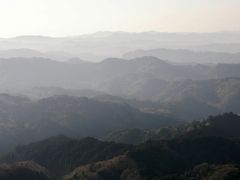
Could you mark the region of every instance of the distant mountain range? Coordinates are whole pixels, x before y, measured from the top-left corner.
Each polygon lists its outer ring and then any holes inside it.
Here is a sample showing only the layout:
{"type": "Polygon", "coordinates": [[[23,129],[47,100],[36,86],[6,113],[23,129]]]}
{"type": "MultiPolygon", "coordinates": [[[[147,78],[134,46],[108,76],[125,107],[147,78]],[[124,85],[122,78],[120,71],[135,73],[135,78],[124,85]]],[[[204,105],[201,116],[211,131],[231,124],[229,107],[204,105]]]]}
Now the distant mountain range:
{"type": "Polygon", "coordinates": [[[39,58],[22,58],[4,59],[0,60],[0,92],[17,95],[21,94],[34,99],[38,99],[45,98],[56,95],[64,95],[93,98],[105,101],[116,101],[128,104],[149,113],[164,113],[185,120],[199,119],[210,115],[232,111],[239,114],[239,111],[240,64],[195,65],[177,65],[166,62],[154,57],[142,57],[129,60],[110,58],[98,63],[83,62],[79,63],[71,62],[58,62],[47,59],[39,58]]]}
{"type": "Polygon", "coordinates": [[[70,59],[75,57],[74,55],[63,52],[54,52],[56,51],[42,52],[37,50],[29,49],[20,48],[18,49],[14,49],[0,50],[0,58],[37,58],[41,57],[42,58],[53,59],[59,61],[66,61],[70,59]]]}
{"type": "MultiPolygon", "coordinates": [[[[127,85],[133,81],[135,86],[140,85],[150,79],[157,80],[165,80],[170,81],[191,79],[195,80],[217,78],[240,77],[239,64],[219,64],[214,66],[200,65],[174,65],[166,62],[154,57],[142,57],[137,59],[128,60],[112,58],[107,59],[99,63],[91,63],[87,62],[83,63],[66,63],[53,61],[48,59],[38,58],[23,58],[1,59],[0,62],[0,72],[1,76],[0,81],[1,89],[5,89],[9,90],[14,89],[23,89],[37,87],[47,87],[51,86],[74,89],[87,89],[104,90],[113,86],[127,85]],[[137,84],[136,81],[140,81],[137,84]]],[[[116,88],[119,92],[122,89],[116,88]]]]}
{"type": "Polygon", "coordinates": [[[137,33],[115,32],[99,32],[94,34],[68,37],[20,36],[22,37],[0,39],[0,180],[7,180],[161,180],[240,180],[240,175],[240,62],[240,32],[198,33],[167,33],[151,32],[137,33]]]}
{"type": "Polygon", "coordinates": [[[209,115],[217,114],[221,112],[227,112],[231,111],[236,113],[240,112],[239,106],[240,88],[240,79],[238,78],[215,79],[205,80],[189,80],[169,82],[168,81],[153,79],[144,79],[144,80],[136,78],[130,79],[125,78],[121,82],[114,81],[108,85],[110,87],[107,91],[107,84],[105,87],[105,91],[116,96],[120,96],[131,99],[136,99],[134,100],[119,99],[112,97],[106,97],[107,100],[111,101],[124,101],[147,112],[158,113],[167,113],[179,118],[188,119],[196,119],[203,118],[209,115]]]}
{"type": "Polygon", "coordinates": [[[197,63],[201,64],[206,63],[234,63],[240,63],[240,54],[239,52],[235,53],[217,52],[199,51],[188,50],[184,49],[155,49],[151,50],[138,50],[130,52],[127,53],[123,55],[123,58],[131,59],[141,57],[148,56],[152,56],[156,57],[160,59],[167,60],[176,63],[197,63]]]}
{"type": "MultiPolygon", "coordinates": [[[[46,54],[41,57],[56,58],[60,60],[64,60],[76,57],[87,60],[96,62],[108,57],[120,57],[124,54],[130,51],[134,51],[138,49],[142,49],[145,50],[161,48],[172,49],[185,49],[199,51],[208,51],[221,52],[240,53],[240,32],[227,32],[205,33],[175,33],[153,32],[134,33],[122,32],[96,32],[98,33],[77,36],[69,37],[62,37],[30,36],[21,36],[14,38],[4,38],[0,39],[0,50],[23,49],[29,49],[46,54]]],[[[16,57],[13,50],[13,55],[10,57],[16,57]]],[[[35,56],[34,53],[29,53],[28,58],[30,54],[35,56]]],[[[1,51],[0,56],[1,58],[1,51]]]]}
{"type": "Polygon", "coordinates": [[[107,86],[105,86],[105,92],[86,89],[81,90],[75,89],[68,89],[56,87],[41,87],[20,91],[16,94],[28,97],[34,100],[50,97],[56,95],[65,95],[79,97],[86,97],[100,101],[117,103],[128,104],[144,112],[156,114],[163,114],[185,120],[190,120],[206,118],[207,116],[231,111],[236,113],[240,113],[239,104],[239,78],[227,78],[225,79],[197,80],[189,80],[169,82],[168,81],[152,79],[145,79],[141,84],[137,81],[126,79],[127,82],[122,84],[118,82],[113,82],[112,88],[107,90],[107,86]]]}

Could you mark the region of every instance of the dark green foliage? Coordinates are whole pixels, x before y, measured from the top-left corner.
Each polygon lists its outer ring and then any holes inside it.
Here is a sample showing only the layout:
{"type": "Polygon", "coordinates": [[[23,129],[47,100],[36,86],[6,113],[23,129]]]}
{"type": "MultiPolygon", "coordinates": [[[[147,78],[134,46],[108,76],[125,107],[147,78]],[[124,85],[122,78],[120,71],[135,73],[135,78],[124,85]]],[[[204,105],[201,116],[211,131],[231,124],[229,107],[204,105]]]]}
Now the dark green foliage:
{"type": "Polygon", "coordinates": [[[15,152],[3,157],[1,160],[3,162],[12,162],[19,161],[32,160],[40,164],[49,169],[53,173],[58,175],[62,175],[68,172],[81,165],[96,162],[102,160],[110,159],[117,155],[122,154],[133,147],[129,145],[118,144],[110,142],[102,142],[96,139],[92,138],[87,138],[80,140],[73,139],[62,136],[58,136],[42,141],[34,143],[24,146],[18,146],[15,152]]]}
{"type": "Polygon", "coordinates": [[[195,121],[187,125],[182,129],[180,130],[180,134],[177,136],[183,137],[187,137],[191,138],[196,137],[210,136],[214,136],[230,138],[240,138],[240,130],[239,132],[240,126],[240,116],[233,113],[225,113],[225,114],[214,116],[209,116],[206,120],[200,121],[195,121]]]}
{"type": "MultiPolygon", "coordinates": [[[[37,143],[33,143],[26,146],[20,146],[16,148],[16,152],[2,158],[2,162],[10,162],[32,160],[46,167],[53,173],[61,176],[67,173],[66,180],[104,180],[119,179],[123,180],[127,179],[146,180],[191,180],[195,179],[200,180],[217,180],[222,178],[229,179],[238,180],[239,174],[240,154],[240,144],[238,132],[239,116],[232,113],[228,113],[218,116],[212,116],[205,120],[200,122],[194,122],[180,128],[165,128],[155,133],[153,137],[157,139],[156,134],[161,135],[166,140],[149,140],[142,144],[133,146],[108,142],[102,142],[92,138],[87,138],[79,140],[68,138],[64,136],[60,136],[45,140],[37,143]],[[207,163],[210,165],[198,165],[207,163]],[[167,139],[168,134],[172,137],[167,139]],[[70,173],[68,173],[75,168],[77,168],[70,173]]],[[[135,130],[132,135],[134,136],[140,132],[135,130]]]]}
{"type": "Polygon", "coordinates": [[[187,171],[182,175],[179,176],[179,180],[180,178],[182,179],[193,180],[191,179],[200,180],[239,180],[240,176],[240,167],[237,165],[230,164],[218,165],[212,165],[205,163],[198,165],[191,169],[192,170],[187,171]]]}
{"type": "Polygon", "coordinates": [[[9,164],[6,164],[0,165],[0,179],[3,180],[52,180],[56,178],[51,177],[45,168],[33,162],[28,161],[26,162],[20,162],[8,165],[9,164]]]}
{"type": "Polygon", "coordinates": [[[146,130],[138,129],[127,129],[123,130],[115,131],[111,133],[107,136],[106,140],[108,140],[120,143],[134,144],[138,144],[143,142],[147,140],[153,136],[153,135],[150,130],[150,132],[146,130]]]}
{"type": "Polygon", "coordinates": [[[204,180],[217,180],[217,178],[233,178],[233,180],[238,180],[237,178],[240,174],[239,168],[236,166],[227,164],[239,164],[240,162],[240,157],[239,153],[240,149],[240,142],[216,137],[205,137],[203,138],[188,139],[165,141],[149,141],[141,145],[136,146],[135,149],[131,150],[124,156],[119,156],[107,161],[104,161],[77,168],[64,179],[69,180],[79,180],[83,179],[88,180],[95,179],[93,180],[111,179],[110,177],[123,180],[129,177],[139,180],[143,179],[150,180],[191,180],[195,179],[204,180]],[[207,165],[207,169],[204,165],[197,166],[204,163],[215,164],[220,164],[218,166],[207,165]],[[222,166],[221,164],[226,164],[222,166]]]}
{"type": "Polygon", "coordinates": [[[135,151],[131,151],[127,154],[139,165],[140,173],[144,176],[162,176],[162,175],[178,173],[188,169],[195,165],[206,162],[215,164],[234,163],[240,163],[240,157],[239,153],[240,149],[240,142],[231,141],[226,139],[211,137],[206,137],[204,138],[190,139],[178,140],[174,140],[162,142],[150,141],[144,144],[137,147],[135,151]]]}
{"type": "Polygon", "coordinates": [[[206,119],[201,121],[194,121],[186,124],[179,127],[166,127],[158,129],[127,129],[119,131],[115,131],[108,136],[107,140],[111,140],[116,142],[125,143],[137,144],[142,143],[150,139],[155,140],[163,140],[181,138],[187,138],[206,137],[210,136],[230,138],[240,138],[240,116],[236,114],[232,113],[225,113],[225,114],[214,116],[210,116],[206,119]]]}
{"type": "Polygon", "coordinates": [[[72,172],[64,177],[64,180],[91,180],[118,180],[122,179],[131,180],[139,180],[140,176],[138,170],[137,170],[134,162],[130,159],[124,155],[122,156],[118,156],[110,160],[104,161],[99,162],[80,167],[76,169],[72,172]]]}

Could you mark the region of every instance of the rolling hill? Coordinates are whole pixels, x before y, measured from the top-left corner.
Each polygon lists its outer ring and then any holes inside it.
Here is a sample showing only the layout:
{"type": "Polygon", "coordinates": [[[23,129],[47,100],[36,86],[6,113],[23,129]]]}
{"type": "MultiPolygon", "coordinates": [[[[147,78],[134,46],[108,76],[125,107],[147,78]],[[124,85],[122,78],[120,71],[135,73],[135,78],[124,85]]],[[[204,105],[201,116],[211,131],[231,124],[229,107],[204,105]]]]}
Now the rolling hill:
{"type": "Polygon", "coordinates": [[[52,137],[48,139],[41,141],[22,146],[18,146],[14,152],[4,156],[0,160],[2,162],[7,163],[11,163],[31,160],[45,167],[52,173],[56,176],[61,176],[71,171],[78,166],[96,162],[98,161],[110,159],[114,157],[120,155],[124,153],[128,150],[132,149],[131,145],[118,144],[111,142],[103,142],[93,138],[75,139],[69,138],[65,136],[61,135],[61,136],[52,137]]]}
{"type": "MultiPolygon", "coordinates": [[[[0,71],[1,77],[0,79],[1,91],[21,90],[38,87],[56,87],[72,89],[82,89],[107,90],[110,88],[114,88],[114,84],[118,86],[122,86],[137,81],[131,85],[135,90],[140,85],[146,83],[146,81],[171,81],[192,79],[193,80],[203,80],[225,78],[240,77],[238,64],[219,64],[214,66],[200,65],[175,65],[164,61],[154,57],[143,57],[129,60],[110,58],[98,63],[92,63],[88,62],[82,63],[60,62],[42,58],[20,58],[0,59],[0,71]]],[[[111,90],[118,92],[116,88],[111,90]]]]}
{"type": "Polygon", "coordinates": [[[240,54],[238,53],[215,52],[203,51],[195,51],[187,49],[153,49],[151,50],[138,50],[130,52],[127,53],[123,55],[123,58],[131,59],[139,57],[149,56],[153,56],[158,58],[161,59],[167,60],[176,63],[197,63],[201,64],[208,63],[239,63],[240,61],[240,54]]]}
{"type": "Polygon", "coordinates": [[[162,115],[156,115],[142,112],[135,108],[123,103],[116,103],[99,101],[92,99],[67,96],[56,96],[38,100],[36,101],[16,96],[12,96],[5,94],[0,94],[0,132],[1,152],[5,152],[12,148],[18,144],[23,144],[53,136],[64,134],[73,137],[83,137],[90,136],[102,138],[112,131],[118,129],[130,127],[137,128],[149,128],[166,126],[171,125],[177,125],[181,123],[170,117],[162,115]]]}
{"type": "MultiPolygon", "coordinates": [[[[239,152],[240,148],[239,137],[239,116],[231,113],[228,113],[214,117],[210,117],[204,121],[191,123],[178,129],[169,129],[168,134],[174,133],[171,138],[166,138],[168,136],[165,128],[165,137],[157,140],[156,135],[164,135],[162,131],[155,132],[155,139],[149,140],[137,145],[129,145],[110,142],[104,142],[90,137],[82,139],[74,139],[63,136],[54,137],[41,141],[22,146],[18,146],[14,152],[0,158],[0,163],[11,163],[7,165],[1,165],[1,167],[15,168],[14,162],[25,162],[34,161],[28,167],[39,167],[34,171],[49,172],[59,179],[70,180],[80,180],[84,179],[88,180],[97,179],[95,180],[108,179],[134,179],[139,180],[144,179],[148,180],[159,179],[175,179],[180,180],[185,179],[189,180],[201,177],[204,180],[209,178],[216,179],[227,178],[236,180],[240,177],[239,169],[240,159],[239,152]]],[[[12,171],[12,176],[20,175],[16,171],[12,171]]],[[[28,172],[26,169],[21,176],[28,172]]],[[[2,173],[6,174],[5,168],[2,173]]]]}
{"type": "Polygon", "coordinates": [[[139,180],[144,179],[148,180],[159,179],[168,179],[166,180],[175,179],[195,179],[200,175],[204,177],[208,174],[214,178],[221,177],[221,175],[225,175],[231,179],[231,177],[236,179],[239,178],[239,168],[240,167],[228,164],[234,163],[239,164],[240,160],[240,156],[238,154],[239,148],[239,142],[236,142],[220,138],[212,137],[203,138],[167,141],[159,142],[151,141],[138,146],[133,150],[129,151],[126,155],[116,157],[110,160],[98,162],[77,168],[71,173],[65,176],[63,180],[84,179],[88,180],[93,179],[134,179],[139,180]],[[210,167],[203,174],[204,166],[202,164],[206,162],[210,164],[216,164],[220,166],[205,165],[205,167],[210,167]],[[199,170],[200,174],[196,174],[197,169],[199,170]],[[200,171],[201,167],[203,171],[200,171]],[[225,164],[224,166],[220,164],[225,164]]]}
{"type": "Polygon", "coordinates": [[[212,136],[216,137],[231,138],[237,139],[240,138],[239,127],[240,129],[240,116],[232,113],[227,113],[215,116],[211,116],[201,121],[194,121],[181,126],[177,128],[173,127],[168,127],[157,129],[126,129],[117,131],[110,133],[106,140],[110,141],[114,141],[120,143],[138,144],[142,143],[151,139],[154,140],[166,140],[178,138],[188,138],[207,137],[212,136]]]}

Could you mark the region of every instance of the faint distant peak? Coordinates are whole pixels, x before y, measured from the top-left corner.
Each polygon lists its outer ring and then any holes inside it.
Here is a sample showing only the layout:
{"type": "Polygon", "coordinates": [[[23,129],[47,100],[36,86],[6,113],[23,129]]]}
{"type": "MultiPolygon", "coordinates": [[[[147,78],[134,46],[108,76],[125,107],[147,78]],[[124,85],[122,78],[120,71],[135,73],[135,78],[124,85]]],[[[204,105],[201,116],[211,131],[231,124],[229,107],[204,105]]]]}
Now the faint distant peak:
{"type": "Polygon", "coordinates": [[[24,35],[20,36],[17,36],[11,39],[13,39],[22,40],[20,39],[29,40],[42,40],[47,39],[45,40],[54,39],[56,38],[48,36],[36,35],[24,35]]]}
{"type": "Polygon", "coordinates": [[[140,61],[138,62],[143,61],[155,62],[165,64],[170,64],[166,61],[165,61],[153,56],[144,56],[140,57],[137,57],[129,60],[136,61],[140,61]]]}
{"type": "Polygon", "coordinates": [[[153,56],[141,56],[143,57],[138,57],[130,59],[114,58],[110,58],[104,59],[101,63],[105,64],[120,63],[155,63],[164,65],[168,65],[170,64],[166,61],[165,61],[153,56]]]}

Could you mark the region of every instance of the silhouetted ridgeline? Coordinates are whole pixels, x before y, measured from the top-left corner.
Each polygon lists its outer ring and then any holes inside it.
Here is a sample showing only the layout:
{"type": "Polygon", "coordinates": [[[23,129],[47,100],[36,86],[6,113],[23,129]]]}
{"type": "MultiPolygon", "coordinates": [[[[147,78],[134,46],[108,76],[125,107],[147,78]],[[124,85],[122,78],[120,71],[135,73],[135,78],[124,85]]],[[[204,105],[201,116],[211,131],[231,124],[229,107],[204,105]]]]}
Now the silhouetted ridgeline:
{"type": "Polygon", "coordinates": [[[81,140],[74,140],[68,139],[62,136],[40,142],[17,148],[15,154],[10,154],[0,161],[5,162],[32,159],[41,165],[29,165],[25,170],[21,170],[16,169],[16,165],[4,166],[14,169],[10,171],[5,168],[1,169],[2,173],[7,174],[11,171],[11,176],[18,175],[23,178],[27,173],[35,174],[31,171],[43,172],[37,175],[41,177],[49,173],[40,166],[45,165],[55,177],[70,171],[79,165],[81,165],[63,178],[65,179],[117,179],[147,179],[151,180],[155,178],[164,179],[189,179],[198,177],[200,175],[204,178],[211,176],[220,178],[222,175],[234,178],[239,178],[239,166],[235,165],[240,163],[240,157],[239,155],[240,145],[239,141],[233,140],[229,140],[217,137],[210,137],[183,139],[178,139],[167,141],[149,141],[143,144],[134,147],[130,146],[111,143],[105,143],[89,138],[81,140]],[[113,160],[109,158],[114,157],[113,160]],[[93,162],[90,164],[86,163],[93,162]]]}
{"type": "Polygon", "coordinates": [[[55,180],[55,177],[51,175],[50,174],[47,170],[47,169],[32,161],[25,161],[21,162],[17,162],[9,165],[10,164],[4,164],[0,165],[0,179],[3,180],[17,180],[21,179],[26,180],[55,180]]]}
{"type": "Polygon", "coordinates": [[[162,59],[177,63],[197,63],[201,64],[206,63],[238,63],[240,58],[240,53],[238,52],[232,53],[228,52],[224,52],[210,51],[209,50],[203,51],[195,51],[187,49],[170,49],[160,48],[162,49],[142,50],[138,50],[130,52],[127,53],[123,55],[124,58],[131,59],[139,57],[149,56],[153,56],[162,59]]]}
{"type": "Polygon", "coordinates": [[[81,63],[57,62],[52,60],[41,58],[23,58],[1,59],[0,62],[0,84],[1,86],[0,91],[15,94],[22,94],[34,98],[43,98],[58,95],[84,96],[93,97],[106,94],[120,97],[126,99],[134,99],[142,102],[137,102],[131,104],[131,101],[123,100],[132,105],[136,105],[146,112],[161,113],[169,114],[170,116],[174,116],[178,119],[189,120],[203,118],[207,116],[232,111],[239,114],[239,99],[240,95],[239,88],[240,67],[239,64],[226,64],[204,65],[199,64],[191,65],[177,65],[169,63],[154,57],[143,57],[129,60],[110,58],[98,63],[93,63],[87,62],[81,63]],[[147,104],[141,101],[154,101],[147,104]]]}
{"type": "Polygon", "coordinates": [[[114,32],[98,32],[98,33],[74,37],[55,38],[40,36],[24,36],[13,38],[0,39],[0,180],[155,180],[240,180],[240,75],[240,33],[225,32],[213,33],[162,33],[154,32],[136,33],[114,32]]]}
{"type": "MultiPolygon", "coordinates": [[[[105,179],[134,179],[138,180],[145,179],[149,180],[158,179],[185,179],[189,180],[201,177],[204,180],[209,178],[216,179],[226,178],[236,180],[240,177],[240,168],[239,170],[240,159],[239,150],[240,152],[239,132],[237,131],[239,124],[239,116],[232,113],[228,113],[214,117],[210,117],[204,121],[190,124],[183,128],[170,139],[166,140],[150,140],[144,143],[135,146],[110,142],[105,142],[90,138],[86,138],[79,140],[70,138],[63,136],[58,136],[38,142],[23,146],[18,146],[15,151],[1,158],[1,163],[9,163],[11,164],[2,166],[1,172],[8,177],[14,176],[19,173],[21,177],[29,173],[34,177],[37,171],[39,177],[58,178],[67,173],[64,177],[65,180],[82,179],[90,180],[94,179],[98,180],[105,179]],[[24,170],[14,164],[16,161],[27,162],[31,159],[40,165],[29,165],[24,170]],[[45,167],[51,172],[49,172],[41,166],[45,167]]],[[[177,129],[173,128],[174,132],[177,129]]]]}
{"type": "Polygon", "coordinates": [[[82,137],[91,136],[100,138],[104,137],[112,131],[118,129],[123,129],[131,127],[134,128],[152,128],[173,125],[177,125],[181,123],[174,119],[163,115],[156,115],[142,112],[126,104],[121,103],[104,102],[86,98],[73,97],[67,96],[56,96],[36,101],[34,101],[24,98],[2,94],[0,97],[0,116],[1,120],[0,129],[1,136],[0,137],[1,146],[0,151],[4,152],[8,151],[18,144],[24,144],[45,138],[58,135],[63,134],[73,137],[82,137]]]}
{"type": "Polygon", "coordinates": [[[216,137],[220,137],[236,139],[240,139],[240,130],[239,132],[240,124],[240,116],[232,113],[225,113],[225,114],[214,116],[210,116],[204,120],[200,121],[194,121],[181,126],[177,128],[176,127],[170,128],[172,127],[166,127],[158,129],[147,129],[143,130],[139,129],[127,129],[113,132],[105,139],[108,140],[122,143],[139,144],[151,139],[154,140],[165,140],[183,138],[189,138],[206,137],[211,136],[216,137]]]}
{"type": "Polygon", "coordinates": [[[70,172],[70,171],[79,166],[94,162],[113,158],[115,156],[122,154],[128,150],[134,148],[130,145],[118,144],[111,142],[103,142],[93,138],[85,138],[80,140],[74,139],[69,138],[65,136],[57,136],[42,141],[23,146],[18,146],[13,154],[11,153],[5,156],[1,160],[1,162],[5,162],[12,163],[18,161],[26,161],[31,160],[36,162],[47,168],[51,172],[56,175],[63,175],[70,172]]]}
{"type": "MultiPolygon", "coordinates": [[[[240,43],[239,32],[227,32],[205,33],[178,33],[156,32],[155,31],[138,33],[103,31],[105,32],[98,32],[91,34],[67,37],[62,37],[32,36],[21,36],[14,38],[8,38],[0,39],[0,47],[5,50],[0,51],[0,57],[4,58],[11,57],[42,57],[60,60],[67,60],[74,57],[77,57],[91,61],[99,61],[107,57],[120,57],[130,51],[135,51],[138,49],[146,50],[163,48],[171,50],[176,49],[184,49],[204,52],[208,51],[213,52],[236,53],[240,52],[240,43]]],[[[209,62],[216,61],[220,62],[224,59],[218,56],[225,57],[223,54],[216,56],[210,56],[209,62]]],[[[177,60],[184,57],[184,53],[179,55],[177,60]]],[[[171,54],[175,55],[174,50],[171,54]]],[[[198,56],[202,57],[200,52],[198,56]]],[[[204,63],[206,59],[202,58],[204,63]]],[[[230,55],[228,59],[232,59],[230,55]]]]}
{"type": "Polygon", "coordinates": [[[180,80],[191,79],[195,80],[217,78],[240,77],[239,68],[239,64],[218,64],[213,66],[209,65],[203,65],[199,64],[193,65],[174,65],[166,62],[155,57],[143,57],[129,60],[110,58],[98,63],[92,63],[88,62],[82,63],[75,63],[59,62],[48,59],[40,58],[22,58],[0,59],[0,72],[3,76],[0,77],[1,89],[5,90],[6,89],[11,90],[11,88],[20,89],[25,89],[27,88],[52,86],[65,88],[82,89],[91,89],[100,90],[113,81],[120,83],[120,82],[114,80],[123,80],[129,77],[130,81],[134,77],[139,78],[143,80],[151,78],[152,79],[169,80],[180,80]]]}

